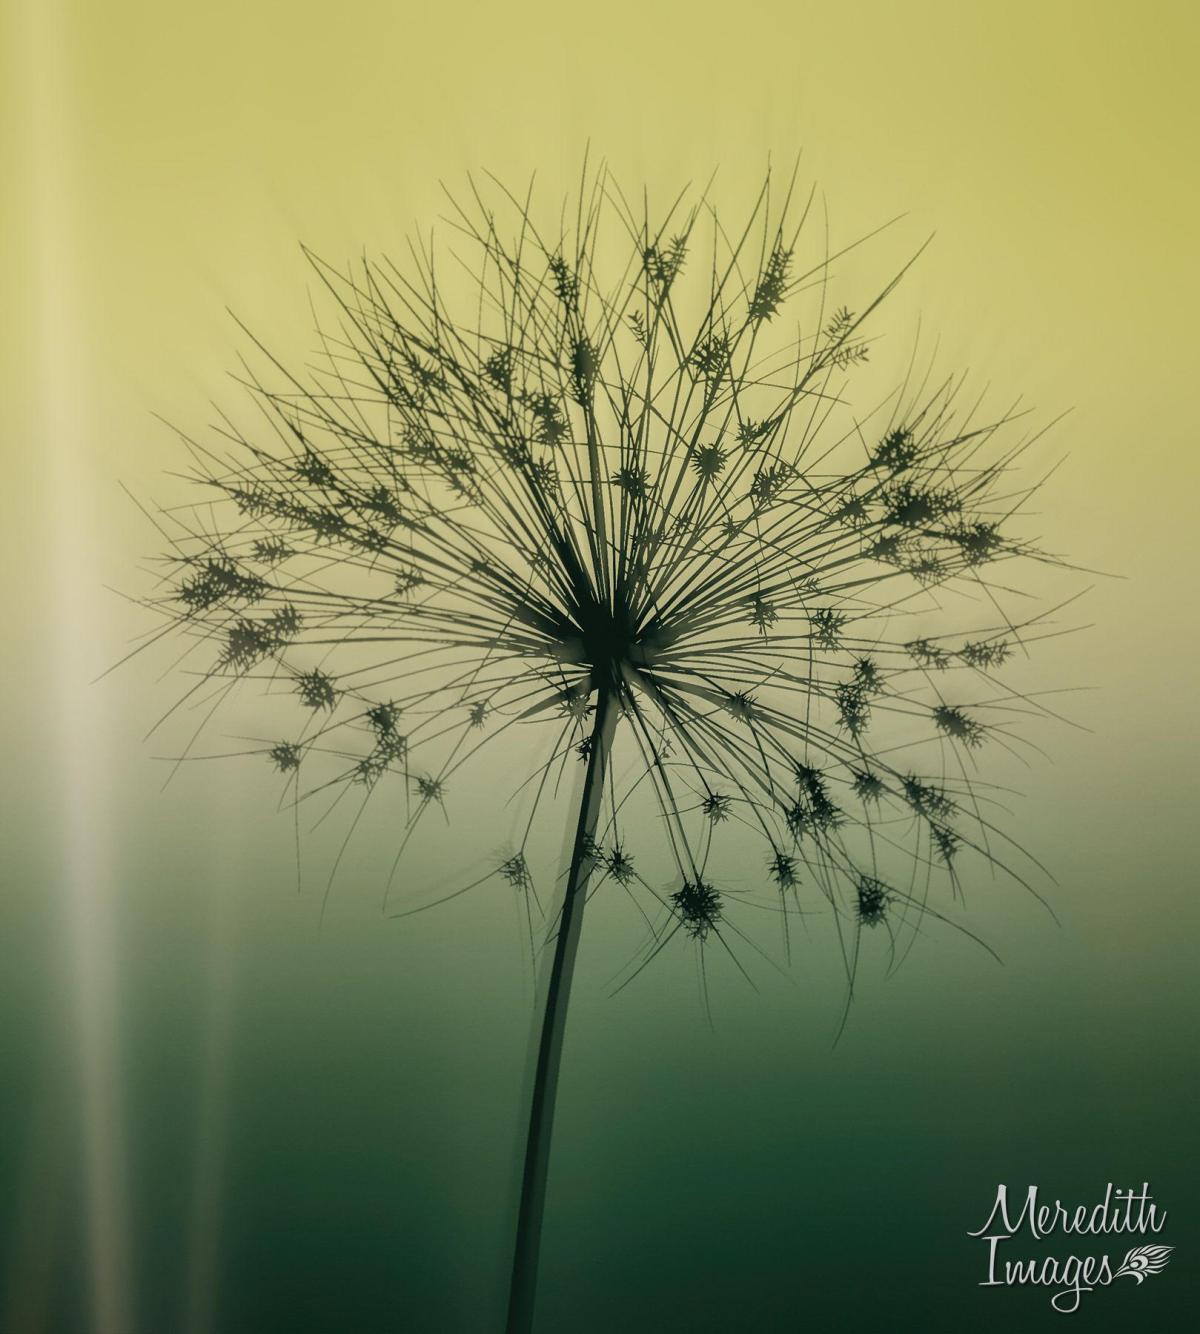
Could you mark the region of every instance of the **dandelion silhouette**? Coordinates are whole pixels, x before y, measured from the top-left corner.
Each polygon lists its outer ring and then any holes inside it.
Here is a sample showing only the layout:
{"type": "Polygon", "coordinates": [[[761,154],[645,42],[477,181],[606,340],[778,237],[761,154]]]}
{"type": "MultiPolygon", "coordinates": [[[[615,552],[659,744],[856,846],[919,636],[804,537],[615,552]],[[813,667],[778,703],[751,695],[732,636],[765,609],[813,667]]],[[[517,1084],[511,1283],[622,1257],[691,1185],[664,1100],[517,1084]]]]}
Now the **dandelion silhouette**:
{"type": "Polygon", "coordinates": [[[407,269],[382,260],[342,272],[310,256],[336,315],[318,366],[299,379],[268,357],[275,388],[255,374],[247,382],[267,424],[255,437],[225,422],[221,446],[188,441],[204,496],[194,509],[171,511],[167,629],[195,638],[219,697],[256,685],[294,698],[296,729],[258,749],[304,800],[361,786],[364,800],[393,800],[404,816],[399,849],[429,815],[452,819],[455,777],[524,727],[546,738],[523,835],[470,890],[501,883],[536,910],[530,840],[553,774],[580,766],[569,863],[548,926],[548,953],[507,1324],[509,1334],[530,1330],[563,1027],[586,900],[609,884],[635,898],[650,934],[625,983],[671,945],[730,958],[752,942],[735,921],[753,893],[716,869],[722,839],[757,840],[763,903],[780,916],[789,954],[788,916],[823,909],[832,916],[851,979],[864,927],[895,933],[939,912],[929,901],[940,880],[957,896],[962,853],[1018,878],[975,766],[991,746],[1013,748],[1019,717],[1048,709],[1000,683],[995,672],[1042,634],[1046,612],[1011,618],[1012,566],[1050,560],[1013,531],[1013,518],[1040,482],[1019,480],[1017,462],[1031,443],[1010,414],[982,421],[953,378],[935,386],[913,373],[878,405],[851,410],[846,388],[871,354],[870,322],[895,281],[853,307],[829,303],[832,255],[800,258],[813,203],[767,181],[736,231],[726,231],[705,197],[682,196],[660,214],[631,205],[607,171],[585,172],[572,213],[551,232],[537,227],[530,204],[495,184],[452,203],[454,284],[443,282],[440,252],[415,246],[407,269]],[[626,801],[652,793],[662,878],[627,841],[626,801]]]}

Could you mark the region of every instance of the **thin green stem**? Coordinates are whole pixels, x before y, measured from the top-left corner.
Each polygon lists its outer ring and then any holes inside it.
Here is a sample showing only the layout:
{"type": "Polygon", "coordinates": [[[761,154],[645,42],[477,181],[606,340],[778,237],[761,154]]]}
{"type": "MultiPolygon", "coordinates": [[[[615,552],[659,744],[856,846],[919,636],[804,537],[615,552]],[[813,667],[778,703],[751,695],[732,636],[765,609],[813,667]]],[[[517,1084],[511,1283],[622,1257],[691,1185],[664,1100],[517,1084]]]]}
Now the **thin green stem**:
{"type": "Polygon", "coordinates": [[[599,689],[588,763],[583,787],[569,871],[546,992],[531,1101],[505,1334],[530,1334],[533,1329],[537,1274],[555,1103],[569,995],[578,948],[589,873],[591,869],[595,835],[610,748],[618,713],[609,689],[599,689]]]}

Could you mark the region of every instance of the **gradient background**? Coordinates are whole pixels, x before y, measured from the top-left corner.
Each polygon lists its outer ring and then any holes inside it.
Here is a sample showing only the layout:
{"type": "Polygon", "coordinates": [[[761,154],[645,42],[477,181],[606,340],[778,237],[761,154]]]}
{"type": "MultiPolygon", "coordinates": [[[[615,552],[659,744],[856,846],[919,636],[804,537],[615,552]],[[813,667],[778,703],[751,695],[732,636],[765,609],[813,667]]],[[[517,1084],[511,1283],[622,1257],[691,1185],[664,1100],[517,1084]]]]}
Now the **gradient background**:
{"type": "MultiPolygon", "coordinates": [[[[831,1048],[841,997],[836,967],[815,938],[789,984],[765,978],[758,996],[724,978],[709,1033],[683,953],[611,1001],[605,982],[628,952],[627,922],[603,905],[588,920],[568,1035],[543,1267],[543,1329],[571,1334],[1007,1329],[1189,1329],[1197,1291],[1197,1005],[1195,508],[1197,8],[1189,3],[660,3],[448,5],[9,0],[6,18],[3,376],[3,771],[0,777],[0,1326],[17,1334],[303,1334],[312,1331],[484,1334],[496,1328],[505,1275],[531,982],[508,905],[381,923],[375,891],[344,879],[318,932],[319,885],[296,895],[289,818],[273,815],[277,788],[257,764],[190,765],[163,791],[165,744],[140,738],[179,688],[146,658],[93,686],[146,621],[115,592],[145,589],[138,565],[160,542],[122,490],[159,500],[182,457],[158,413],[188,431],[210,422],[240,345],[228,305],[286,354],[306,349],[311,321],[299,240],[333,260],[402,244],[440,212],[439,185],[482,167],[518,183],[536,168],[550,198],[570,188],[588,138],[624,182],[681,185],[719,170],[719,197],[742,200],[771,155],[822,186],[838,236],[908,213],[871,261],[887,267],[936,229],[936,240],[884,323],[936,331],[944,358],[1063,420],[1044,457],[1068,456],[1045,499],[1043,526],[1057,548],[1103,571],[1078,617],[1095,628],[1046,646],[1037,669],[1081,727],[1038,731],[1053,759],[1017,776],[1016,826],[1058,879],[1046,888],[1061,926],[1018,890],[986,882],[971,897],[971,923],[1006,959],[1000,968],[956,935],[930,934],[893,979],[868,958],[847,1036],[831,1048]],[[971,1240],[999,1181],[1090,1202],[1108,1183],[1152,1183],[1179,1251],[1165,1274],[1088,1295],[1078,1315],[1054,1316],[1043,1291],[982,1289],[982,1244],[971,1240]]],[[[387,843],[361,844],[364,886],[387,843]]]]}

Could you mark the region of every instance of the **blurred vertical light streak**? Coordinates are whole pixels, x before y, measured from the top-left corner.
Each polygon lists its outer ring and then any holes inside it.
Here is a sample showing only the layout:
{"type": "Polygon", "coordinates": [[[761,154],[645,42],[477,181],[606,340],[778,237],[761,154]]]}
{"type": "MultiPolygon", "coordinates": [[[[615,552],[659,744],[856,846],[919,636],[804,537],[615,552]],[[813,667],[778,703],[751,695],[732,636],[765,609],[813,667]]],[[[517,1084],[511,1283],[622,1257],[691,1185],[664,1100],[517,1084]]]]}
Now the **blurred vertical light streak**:
{"type": "Polygon", "coordinates": [[[86,1305],[91,1334],[131,1334],[134,1327],[129,1285],[128,1227],[119,1081],[115,926],[107,832],[111,777],[104,758],[105,722],[102,694],[88,685],[103,664],[97,488],[89,432],[88,334],[79,244],[86,208],[77,177],[82,157],[74,140],[81,125],[69,6],[60,0],[25,0],[20,12],[26,108],[30,253],[32,391],[38,428],[47,573],[46,693],[55,720],[51,730],[56,809],[54,873],[61,893],[71,1031],[68,1050],[74,1053],[84,1200],[83,1224],[89,1287],[86,1305]]]}
{"type": "Polygon", "coordinates": [[[182,1334],[215,1334],[219,1274],[222,1207],[227,1172],[236,964],[237,870],[241,845],[229,832],[240,828],[241,794],[236,787],[225,791],[240,799],[231,803],[227,794],[217,825],[226,835],[213,838],[209,894],[209,921],[199,1090],[197,1104],[191,1202],[183,1293],[182,1334]]]}

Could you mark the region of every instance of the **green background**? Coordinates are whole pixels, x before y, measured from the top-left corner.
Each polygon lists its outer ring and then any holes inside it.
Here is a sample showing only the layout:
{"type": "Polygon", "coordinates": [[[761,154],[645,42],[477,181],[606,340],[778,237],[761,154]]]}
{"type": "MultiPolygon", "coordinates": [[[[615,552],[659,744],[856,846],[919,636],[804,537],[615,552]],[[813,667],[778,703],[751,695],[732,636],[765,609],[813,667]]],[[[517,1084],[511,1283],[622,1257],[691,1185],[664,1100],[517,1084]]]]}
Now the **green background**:
{"type": "MultiPolygon", "coordinates": [[[[239,341],[229,306],[286,355],[311,346],[303,241],[331,259],[402,247],[473,169],[565,194],[589,142],[624,182],[670,189],[717,174],[719,197],[742,201],[771,158],[819,184],[838,237],[905,213],[874,261],[885,267],[937,232],[893,310],[901,336],[919,319],[943,357],[1061,421],[1043,457],[1063,457],[1038,519],[1055,548],[1100,571],[1075,620],[1092,628],[1045,645],[1036,675],[1076,724],[1037,732],[1051,758],[1011,772],[1014,827],[1057,878],[1041,884],[1060,921],[1001,881],[968,885],[969,922],[1005,959],[999,967],[957,934],[929,931],[896,975],[868,951],[846,1035],[833,1047],[843,983],[820,930],[799,947],[792,979],[717,977],[714,1032],[705,1024],[691,956],[680,950],[614,999],[607,982],[637,943],[619,903],[597,902],[586,925],[563,1071],[543,1272],[543,1328],[556,1333],[1036,1329],[1069,1320],[1088,1330],[1190,1328],[1197,1274],[1195,753],[1196,9],[1188,4],[1047,3],[459,5],[10,2],[4,20],[5,282],[3,434],[3,895],[0,901],[0,1324],[19,1333],[244,1334],[494,1330],[503,1292],[532,987],[514,906],[499,891],[405,923],[380,920],[376,882],[389,845],[386,825],[365,832],[318,928],[326,835],[306,844],[313,871],[297,895],[292,828],[261,765],[198,763],[162,784],[181,737],[141,739],[180,690],[162,653],[92,683],[147,623],[121,593],[143,593],[159,539],[127,495],[166,502],[182,457],[165,419],[198,433],[230,397],[239,341]],[[1043,1291],[981,1289],[983,1246],[965,1235],[984,1221],[998,1181],[1091,1203],[1109,1182],[1152,1185],[1177,1253],[1163,1275],[1091,1294],[1074,1317],[1052,1314],[1043,1291]]],[[[463,841],[452,828],[440,862],[410,864],[408,890],[453,876],[463,841]]]]}

